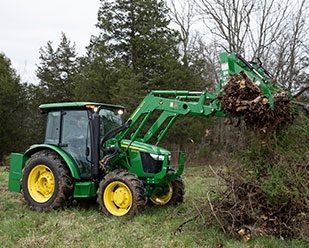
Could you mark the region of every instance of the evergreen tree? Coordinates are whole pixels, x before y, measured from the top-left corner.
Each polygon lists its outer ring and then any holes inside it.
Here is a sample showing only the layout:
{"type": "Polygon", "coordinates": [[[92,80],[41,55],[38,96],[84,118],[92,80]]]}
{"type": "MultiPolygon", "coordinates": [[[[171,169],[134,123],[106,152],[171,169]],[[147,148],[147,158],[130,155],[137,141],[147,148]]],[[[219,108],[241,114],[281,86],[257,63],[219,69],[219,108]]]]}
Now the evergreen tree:
{"type": "Polygon", "coordinates": [[[40,86],[45,90],[44,94],[47,102],[58,102],[73,101],[75,100],[74,91],[75,84],[74,82],[74,78],[77,72],[78,66],[76,59],[77,55],[75,49],[75,43],[72,47],[70,42],[64,33],[62,33],[61,40],[60,44],[56,50],[52,47],[52,42],[48,41],[46,46],[40,49],[40,63],[36,72],[37,76],[40,81],[40,86]]]}
{"type": "Polygon", "coordinates": [[[22,131],[23,118],[24,91],[24,86],[20,83],[20,79],[16,72],[12,67],[11,62],[4,54],[0,54],[0,163],[2,162],[5,155],[13,151],[18,151],[22,148],[20,142],[22,139],[22,131]]]}
{"type": "Polygon", "coordinates": [[[76,87],[74,92],[76,96],[79,101],[94,101],[108,103],[113,103],[113,98],[112,89],[117,81],[117,78],[111,65],[107,60],[109,55],[106,50],[104,46],[93,48],[87,48],[93,52],[88,52],[87,56],[82,57],[78,59],[79,67],[78,73],[75,78],[76,87]]]}
{"type": "Polygon", "coordinates": [[[92,39],[92,47],[97,49],[97,47],[104,46],[110,55],[107,61],[111,63],[116,70],[122,65],[133,71],[136,76],[141,74],[141,82],[145,89],[154,88],[163,88],[164,83],[163,81],[164,77],[171,67],[179,65],[178,59],[179,55],[177,47],[178,39],[178,33],[168,28],[169,22],[166,8],[163,1],[151,0],[119,0],[109,1],[103,0],[99,10],[97,27],[101,29],[99,36],[92,39]]]}
{"type": "Polygon", "coordinates": [[[46,90],[39,85],[30,84],[25,87],[25,91],[24,98],[26,99],[26,103],[23,107],[25,113],[24,118],[24,122],[23,129],[28,133],[23,139],[22,143],[25,148],[23,150],[29,146],[33,144],[39,144],[43,142],[45,133],[45,128],[47,115],[42,115],[38,109],[39,105],[46,102],[45,96],[46,90]]]}

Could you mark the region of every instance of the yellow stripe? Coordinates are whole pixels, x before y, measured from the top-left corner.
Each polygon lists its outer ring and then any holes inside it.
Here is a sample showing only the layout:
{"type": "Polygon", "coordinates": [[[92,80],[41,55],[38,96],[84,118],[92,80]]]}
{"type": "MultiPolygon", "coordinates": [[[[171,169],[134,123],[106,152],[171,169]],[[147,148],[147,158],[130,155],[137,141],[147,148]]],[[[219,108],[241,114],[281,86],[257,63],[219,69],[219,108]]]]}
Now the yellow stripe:
{"type": "MultiPolygon", "coordinates": [[[[130,149],[134,149],[142,151],[147,151],[144,149],[132,146],[129,147],[130,149]]],[[[122,144],[121,146],[123,147],[127,147],[129,145],[126,145],[122,144]]]]}
{"type": "Polygon", "coordinates": [[[136,111],[130,119],[133,119],[135,116],[139,111],[144,104],[146,102],[144,101],[141,105],[136,111]]]}

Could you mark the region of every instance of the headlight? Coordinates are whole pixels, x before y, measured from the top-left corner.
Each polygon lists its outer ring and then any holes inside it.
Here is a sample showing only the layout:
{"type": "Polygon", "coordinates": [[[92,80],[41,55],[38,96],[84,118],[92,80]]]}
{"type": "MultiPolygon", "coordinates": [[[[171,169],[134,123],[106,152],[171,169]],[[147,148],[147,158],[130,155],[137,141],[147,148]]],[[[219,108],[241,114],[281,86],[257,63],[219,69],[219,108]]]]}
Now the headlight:
{"type": "MultiPolygon", "coordinates": [[[[162,161],[164,160],[164,155],[152,154],[150,152],[151,157],[155,160],[162,161]]],[[[171,155],[168,155],[168,159],[170,162],[171,158],[171,155]]]]}

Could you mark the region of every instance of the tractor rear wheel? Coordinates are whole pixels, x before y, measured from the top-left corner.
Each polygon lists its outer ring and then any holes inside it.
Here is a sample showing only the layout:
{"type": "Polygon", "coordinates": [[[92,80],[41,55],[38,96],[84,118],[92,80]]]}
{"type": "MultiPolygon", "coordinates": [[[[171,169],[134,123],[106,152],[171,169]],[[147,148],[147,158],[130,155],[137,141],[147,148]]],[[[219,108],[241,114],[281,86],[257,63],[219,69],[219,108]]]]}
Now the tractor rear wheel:
{"type": "MultiPolygon", "coordinates": [[[[156,195],[156,194],[150,197],[149,196],[150,202],[151,202],[156,205],[175,205],[183,202],[184,199],[185,189],[183,181],[181,177],[176,177],[174,181],[170,182],[168,182],[166,186],[167,188],[167,193],[163,195],[156,195]]],[[[174,170],[170,169],[168,173],[170,173],[174,172],[174,170]]]]}
{"type": "Polygon", "coordinates": [[[30,159],[26,163],[26,165],[22,171],[22,177],[21,182],[23,195],[30,208],[40,211],[48,211],[52,209],[56,209],[70,204],[73,198],[74,182],[70,172],[63,159],[55,152],[49,150],[45,150],[33,154],[30,159]]]}
{"type": "Polygon", "coordinates": [[[141,180],[139,180],[137,176],[131,173],[126,170],[115,170],[105,176],[100,183],[97,193],[98,197],[98,201],[101,210],[105,215],[110,216],[131,216],[138,212],[141,212],[144,208],[146,203],[145,190],[144,186],[141,180]]]}

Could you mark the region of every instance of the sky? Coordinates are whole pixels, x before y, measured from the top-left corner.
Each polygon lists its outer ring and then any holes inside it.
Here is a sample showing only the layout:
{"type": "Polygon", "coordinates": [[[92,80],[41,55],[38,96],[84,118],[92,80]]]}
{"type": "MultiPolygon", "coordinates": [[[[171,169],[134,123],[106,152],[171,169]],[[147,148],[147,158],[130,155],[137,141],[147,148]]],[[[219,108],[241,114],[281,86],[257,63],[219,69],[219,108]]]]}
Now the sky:
{"type": "Polygon", "coordinates": [[[23,82],[33,83],[37,83],[37,79],[35,75],[36,65],[39,64],[39,49],[45,46],[49,40],[53,42],[53,47],[57,49],[61,36],[61,32],[64,32],[71,42],[76,44],[76,50],[79,56],[84,55],[86,51],[85,47],[89,44],[91,35],[95,35],[99,32],[95,27],[97,20],[97,14],[100,4],[99,0],[11,0],[0,0],[0,53],[4,53],[11,61],[14,68],[21,77],[23,82]]]}

